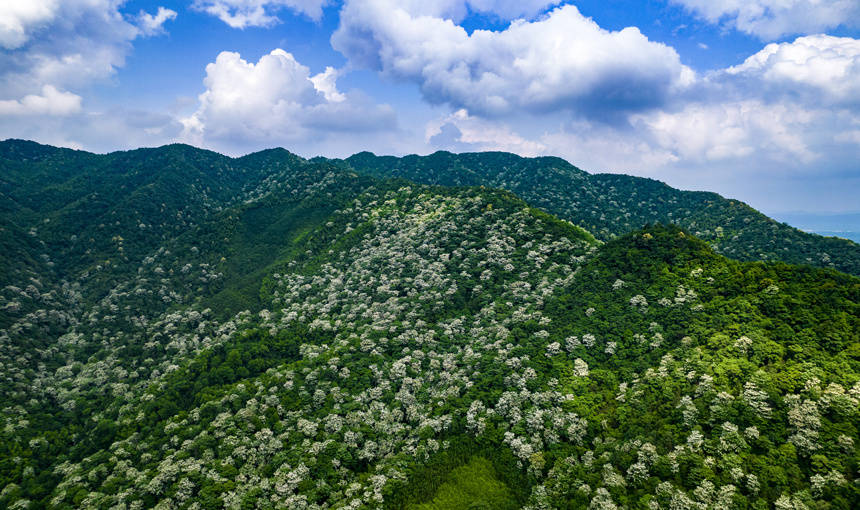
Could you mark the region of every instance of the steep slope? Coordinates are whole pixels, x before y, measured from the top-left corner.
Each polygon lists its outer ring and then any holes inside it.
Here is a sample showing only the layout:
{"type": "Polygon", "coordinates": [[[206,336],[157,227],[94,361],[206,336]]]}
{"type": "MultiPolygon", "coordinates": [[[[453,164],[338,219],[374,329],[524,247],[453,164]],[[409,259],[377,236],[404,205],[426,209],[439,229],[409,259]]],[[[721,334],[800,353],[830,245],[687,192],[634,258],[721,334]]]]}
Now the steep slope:
{"type": "Polygon", "coordinates": [[[233,206],[273,192],[303,194],[307,187],[317,184],[326,171],[283,150],[267,151],[237,159],[182,145],[98,155],[16,140],[0,142],[0,201],[2,214],[0,236],[4,249],[0,254],[0,327],[15,329],[15,322],[52,328],[63,327],[73,318],[66,313],[49,317],[43,310],[71,309],[78,303],[94,304],[105,298],[119,279],[129,279],[160,246],[233,206]],[[25,291],[32,284],[39,292],[25,291]]]}
{"type": "MultiPolygon", "coordinates": [[[[211,308],[218,317],[229,316],[243,309],[259,309],[260,271],[324,221],[341,202],[356,195],[374,180],[336,170],[329,165],[314,164],[292,171],[291,178],[280,181],[276,190],[221,211],[193,218],[178,232],[155,236],[150,251],[143,251],[140,244],[130,247],[128,256],[115,263],[85,267],[76,274],[68,274],[60,278],[44,264],[31,272],[36,276],[17,285],[8,285],[3,290],[3,317],[9,326],[0,329],[0,358],[10,369],[0,384],[8,401],[20,403],[30,400],[29,389],[44,377],[49,384],[53,369],[72,360],[104,363],[109,367],[119,366],[112,349],[124,347],[127,341],[146,343],[150,327],[166,313],[198,302],[211,308]],[[77,332],[96,332],[85,340],[77,332]]],[[[170,357],[166,352],[165,358],[151,357],[141,366],[142,358],[124,366],[124,370],[144,375],[163,368],[160,364],[170,357]]],[[[43,241],[35,247],[49,253],[43,241]]]]}
{"type": "MultiPolygon", "coordinates": [[[[220,319],[200,304],[162,312],[134,334],[117,327],[109,344],[98,340],[117,315],[137,316],[139,307],[125,311],[121,295],[74,332],[76,342],[63,342],[72,353],[95,342],[102,355],[71,358],[39,382],[30,402],[5,408],[0,466],[6,485],[0,504],[29,498],[56,508],[129,506],[334,508],[408,508],[425,503],[460,505],[460,490],[472,480],[470,505],[576,508],[694,508],[824,505],[848,509],[859,500],[855,478],[858,465],[860,280],[837,272],[779,264],[731,262],[680,229],[659,227],[621,237],[601,246],[582,230],[530,207],[510,194],[475,188],[435,188],[400,182],[369,182],[311,229],[283,237],[284,246],[259,276],[261,310],[220,319]]],[[[177,276],[187,263],[177,248],[163,250],[153,264],[177,276]]],[[[235,221],[256,207],[223,211],[224,230],[244,236],[235,221]]],[[[334,172],[329,190],[346,189],[360,177],[334,172]]],[[[224,247],[214,242],[196,244],[202,257],[219,256],[224,247]]]]}
{"type": "Polygon", "coordinates": [[[377,156],[365,151],[343,161],[358,171],[381,177],[403,177],[417,182],[446,185],[481,185],[509,190],[533,204],[585,228],[602,240],[608,240],[648,224],[673,223],[688,229],[708,242],[717,252],[739,260],[780,260],[785,262],[835,268],[850,274],[860,275],[860,245],[846,240],[809,234],[773,220],[741,202],[725,199],[715,193],[680,191],[655,180],[615,174],[588,174],[559,158],[523,158],[507,153],[475,153],[453,154],[441,151],[425,157],[409,156],[401,158],[377,156]]]}
{"type": "MultiPolygon", "coordinates": [[[[88,218],[76,218],[65,203],[35,206],[38,186],[25,183],[72,157],[57,149],[21,144],[20,158],[48,158],[38,171],[12,170],[2,191],[16,196],[2,242],[23,255],[6,273],[18,284],[4,287],[0,328],[0,506],[67,508],[469,508],[856,508],[860,501],[860,279],[833,270],[726,259],[687,231],[657,225],[601,243],[577,226],[534,208],[511,193],[479,187],[442,187],[360,174],[340,162],[304,161],[278,149],[231,160],[183,146],[114,155],[129,158],[129,192],[78,194],[78,204],[108,202],[88,218]],[[111,239],[139,226],[128,208],[146,205],[130,197],[155,182],[155,189],[180,197],[143,216],[159,226],[134,244],[111,239]],[[87,231],[98,251],[77,251],[58,242],[75,230],[87,231]],[[79,255],[75,262],[60,262],[55,252],[79,255]]],[[[520,165],[517,181],[538,172],[547,187],[593,179],[555,159],[525,160],[501,153],[500,167],[520,165]]],[[[80,163],[95,189],[111,170],[80,163]]],[[[75,193],[81,182],[69,171],[65,181],[77,183],[57,193],[75,193]]]]}
{"type": "MultiPolygon", "coordinates": [[[[198,218],[269,191],[291,178],[292,171],[308,162],[280,148],[233,159],[183,145],[99,155],[46,146],[18,140],[0,142],[0,189],[4,217],[26,231],[34,230],[56,258],[61,275],[127,257],[132,243],[145,243],[134,251],[145,252],[154,245],[147,241],[184,229],[191,217],[198,218]],[[123,253],[118,253],[117,237],[122,239],[123,253]]],[[[679,191],[655,180],[619,175],[585,173],[558,157],[523,158],[507,153],[469,153],[457,155],[441,151],[426,157],[408,156],[401,158],[361,153],[342,161],[317,158],[313,161],[345,165],[378,178],[399,177],[426,184],[487,186],[509,190],[534,205],[581,226],[604,241],[651,223],[676,223],[709,242],[719,253],[741,260],[773,260],[835,268],[853,275],[860,274],[860,246],[847,240],[808,234],[768,218],[745,204],[712,193],[679,191]]]]}
{"type": "Polygon", "coordinates": [[[303,160],[283,151],[276,164],[263,165],[255,158],[232,159],[212,152],[181,145],[100,155],[43,146],[29,142],[10,140],[0,144],[1,191],[8,199],[9,208],[3,215],[35,234],[56,259],[57,269],[62,275],[72,275],[100,264],[129,261],[204,218],[249,196],[280,166],[305,164],[303,160]]]}
{"type": "MultiPolygon", "coordinates": [[[[58,456],[71,460],[109,445],[118,428],[113,423],[117,412],[127,408],[132,389],[145,389],[147,377],[156,382],[162,374],[174,371],[182,357],[204,348],[230,342],[237,324],[245,326],[249,317],[242,314],[222,324],[203,306],[171,312],[160,303],[166,296],[174,308],[196,295],[206,296],[212,290],[188,285],[196,280],[214,280],[216,298],[220,286],[230,287],[230,273],[215,273],[216,268],[200,261],[221,258],[242,246],[230,240],[234,234],[243,240],[244,217],[272,204],[268,198],[225,213],[211,227],[201,226],[196,234],[159,248],[135,276],[120,282],[104,301],[91,308],[81,322],[56,345],[40,353],[29,374],[12,364],[13,356],[5,358],[6,375],[22,382],[3,394],[7,399],[4,416],[19,423],[28,422],[33,432],[40,431],[51,446],[26,454],[35,456],[33,467],[44,479],[28,477],[24,464],[16,468],[31,495],[39,494],[39,487],[49,486],[52,475],[45,465],[56,462],[58,456]],[[68,451],[64,438],[75,437],[76,447],[68,451]],[[92,419],[104,425],[94,429],[86,426],[92,419]],[[195,245],[185,244],[193,238],[195,245]]],[[[344,254],[363,239],[362,234],[370,230],[376,232],[376,223],[385,220],[386,229],[398,228],[401,218],[393,198],[403,193],[412,206],[428,207],[414,218],[415,229],[442,222],[452,228],[451,215],[467,221],[472,210],[462,207],[476,201],[500,218],[516,214],[525,205],[505,194],[490,196],[483,203],[477,193],[423,189],[412,192],[393,182],[380,188],[371,186],[363,193],[358,185],[353,200],[310,233],[294,229],[281,240],[283,264],[316,267],[331,257],[323,247],[330,245],[344,254]],[[292,239],[298,240],[302,249],[290,249],[292,239]],[[337,235],[343,228],[352,235],[337,235]]],[[[441,284],[433,275],[438,261],[429,267],[417,260],[407,263],[429,287],[420,300],[431,299],[427,313],[435,316],[447,302],[463,303],[470,297],[471,288],[441,295],[431,289],[441,284]]],[[[331,198],[330,191],[350,189],[346,181],[324,177],[316,180],[320,190],[299,194],[300,203],[319,202],[319,197],[331,198]]],[[[178,398],[171,393],[153,412],[155,417],[172,415],[171,409],[189,393],[179,392],[178,398]]],[[[587,233],[561,223],[556,227],[576,239],[594,240],[587,233]]],[[[7,441],[3,459],[9,461],[23,442],[7,441]]],[[[276,305],[279,290],[268,284],[267,303],[276,305]]],[[[475,226],[469,235],[470,242],[481,242],[481,225],[475,226]]],[[[224,371],[225,382],[244,372],[224,371]]],[[[450,241],[452,247],[465,241],[461,234],[451,231],[458,241],[450,241]]],[[[281,206],[282,218],[291,216],[290,207],[281,206]]],[[[339,174],[343,178],[360,183],[359,177],[339,174]]],[[[534,222],[546,216],[534,210],[534,222]]],[[[222,373],[216,370],[205,370],[206,376],[222,373]]],[[[273,342],[266,341],[266,350],[270,352],[273,342]]],[[[233,273],[233,280],[240,279],[242,273],[233,273]]],[[[500,294],[499,286],[487,290],[500,294]]],[[[405,236],[403,242],[415,242],[411,237],[405,236]]],[[[257,267],[271,263],[267,260],[257,263],[257,267]]],[[[386,262],[397,258],[388,254],[386,262]]],[[[143,423],[158,422],[147,418],[143,423]]],[[[259,248],[251,244],[246,250],[259,248]]]]}

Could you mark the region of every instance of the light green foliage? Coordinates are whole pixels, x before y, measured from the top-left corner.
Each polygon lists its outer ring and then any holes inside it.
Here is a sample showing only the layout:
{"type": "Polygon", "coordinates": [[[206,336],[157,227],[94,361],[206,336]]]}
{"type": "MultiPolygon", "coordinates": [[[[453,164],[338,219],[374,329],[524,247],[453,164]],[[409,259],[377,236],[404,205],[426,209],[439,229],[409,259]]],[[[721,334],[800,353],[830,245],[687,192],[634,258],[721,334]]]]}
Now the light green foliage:
{"type": "Polygon", "coordinates": [[[492,464],[487,459],[476,457],[470,460],[468,464],[458,467],[451,472],[448,480],[439,488],[430,502],[408,506],[408,510],[458,510],[462,509],[477,510],[499,510],[516,509],[518,506],[509,488],[495,477],[492,464]]]}

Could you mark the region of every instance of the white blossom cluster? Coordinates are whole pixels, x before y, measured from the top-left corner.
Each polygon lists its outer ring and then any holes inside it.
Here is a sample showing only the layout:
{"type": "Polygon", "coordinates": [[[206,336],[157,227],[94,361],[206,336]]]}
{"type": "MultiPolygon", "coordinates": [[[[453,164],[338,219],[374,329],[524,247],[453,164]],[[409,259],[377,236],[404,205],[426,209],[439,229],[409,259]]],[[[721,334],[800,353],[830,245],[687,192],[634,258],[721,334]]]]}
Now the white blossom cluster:
{"type": "MultiPolygon", "coordinates": [[[[122,477],[128,485],[121,499],[132,504],[148,495],[163,496],[169,490],[176,505],[196,490],[195,480],[202,475],[218,482],[223,478],[208,443],[215,439],[219,445],[218,457],[238,470],[235,487],[223,500],[229,508],[252,492],[283,508],[316,508],[302,483],[327,451],[338,477],[318,480],[313,490],[326,494],[326,506],[336,507],[379,503],[387,480],[403,478],[406,465],[446,447],[443,437],[457,417],[450,414],[453,404],[466,395],[488,367],[503,367],[511,388],[490,405],[473,405],[465,416],[466,426],[479,436],[489,424],[502,430],[507,444],[525,467],[542,471],[541,452],[562,441],[582,442],[588,423],[563,407],[570,397],[558,391],[532,391],[530,383],[537,375],[528,356],[519,355],[509,339],[511,328],[525,322],[550,323],[540,312],[545,299],[572,282],[589,247],[585,242],[547,236],[536,242],[528,234],[541,220],[525,210],[508,213],[490,208],[479,195],[425,195],[408,189],[394,190],[381,197],[361,196],[334,217],[331,227],[341,226],[345,235],[360,227],[365,234],[336,260],[307,275],[299,264],[273,275],[273,313],[265,310],[252,320],[259,327],[274,333],[295,323],[306,324],[310,331],[334,335],[331,343],[301,345],[301,368],[272,369],[251,386],[240,384],[214,404],[216,412],[197,407],[184,419],[168,422],[163,433],[170,438],[168,450],[154,453],[144,439],[135,436],[114,444],[110,449],[157,466],[153,469],[98,476],[100,459],[90,458],[68,469],[55,497],[62,499],[72,487],[86,486],[96,505],[101,486],[122,477]],[[473,289],[465,298],[480,303],[479,288],[495,297],[475,314],[444,316],[449,301],[465,293],[464,284],[473,289]],[[289,459],[269,477],[259,475],[275,456],[289,459]],[[369,371],[373,385],[355,391],[355,376],[369,371]],[[259,425],[259,416],[276,415],[278,430],[259,425]],[[355,465],[372,465],[374,475],[368,478],[355,471],[355,465]],[[284,400],[305,402],[301,408],[284,408],[284,400]],[[518,274],[504,268],[515,263],[518,274]]],[[[201,326],[187,315],[168,315],[148,327],[152,347],[173,349],[184,354],[236,335],[251,318],[241,314],[222,326],[201,326]],[[205,332],[213,339],[208,343],[195,336],[205,332]],[[189,320],[191,328],[176,327],[189,320]]],[[[533,339],[548,347],[550,336],[540,329],[533,339]]]]}

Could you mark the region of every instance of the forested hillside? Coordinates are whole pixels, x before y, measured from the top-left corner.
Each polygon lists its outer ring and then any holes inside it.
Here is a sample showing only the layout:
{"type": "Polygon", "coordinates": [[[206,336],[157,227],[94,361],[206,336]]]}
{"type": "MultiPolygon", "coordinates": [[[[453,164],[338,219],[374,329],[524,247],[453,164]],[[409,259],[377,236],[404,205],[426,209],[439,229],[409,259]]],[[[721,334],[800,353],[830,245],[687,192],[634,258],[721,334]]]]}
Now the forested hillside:
{"type": "MultiPolygon", "coordinates": [[[[438,186],[376,175],[355,164],[319,159],[307,161],[277,149],[234,159],[180,145],[99,156],[21,142],[3,142],[0,154],[2,288],[0,298],[0,508],[116,508],[665,509],[854,509],[860,502],[860,279],[832,269],[727,259],[690,231],[671,225],[649,225],[609,239],[553,215],[512,187],[466,180],[463,186],[438,186]]],[[[594,189],[601,178],[618,193],[653,194],[646,181],[638,192],[604,177],[564,170],[564,161],[489,154],[501,165],[545,178],[542,190],[566,182],[568,173],[594,189]]]]}
{"type": "Polygon", "coordinates": [[[740,260],[778,260],[791,263],[835,268],[854,275],[860,274],[860,245],[847,240],[810,234],[772,220],[744,203],[724,198],[715,193],[676,190],[656,180],[617,174],[589,174],[561,159],[552,157],[524,158],[508,153],[458,153],[438,152],[428,156],[380,157],[364,151],[343,161],[358,171],[381,177],[403,177],[417,182],[446,185],[479,185],[510,190],[530,203],[584,228],[603,240],[608,240],[649,224],[660,223],[678,224],[709,243],[718,253],[740,260]]]}
{"type": "MultiPolygon", "coordinates": [[[[844,239],[810,234],[773,220],[741,202],[710,193],[677,190],[655,180],[616,174],[589,174],[556,157],[523,158],[509,153],[435,153],[429,156],[379,157],[365,151],[341,161],[315,157],[311,162],[344,165],[361,173],[380,178],[398,177],[421,183],[450,186],[483,186],[511,191],[535,206],[580,226],[605,241],[652,223],[678,224],[709,243],[718,253],[740,260],[773,260],[831,268],[860,276],[860,245],[844,239]]],[[[3,170],[0,180],[1,210],[18,225],[37,224],[54,245],[73,251],[70,263],[81,263],[81,252],[104,253],[106,246],[96,247],[80,243],[72,250],[69,232],[81,239],[80,228],[99,228],[99,236],[90,236],[95,242],[113,239],[103,235],[107,229],[132,233],[133,239],[122,238],[126,244],[154,239],[142,228],[137,232],[126,228],[132,221],[180,229],[191,220],[277,185],[287,173],[310,162],[282,149],[266,150],[236,159],[182,145],[98,155],[15,140],[0,141],[0,160],[3,170]],[[82,217],[97,215],[103,221],[81,224],[82,217]],[[83,215],[81,203],[91,207],[83,215]]]]}

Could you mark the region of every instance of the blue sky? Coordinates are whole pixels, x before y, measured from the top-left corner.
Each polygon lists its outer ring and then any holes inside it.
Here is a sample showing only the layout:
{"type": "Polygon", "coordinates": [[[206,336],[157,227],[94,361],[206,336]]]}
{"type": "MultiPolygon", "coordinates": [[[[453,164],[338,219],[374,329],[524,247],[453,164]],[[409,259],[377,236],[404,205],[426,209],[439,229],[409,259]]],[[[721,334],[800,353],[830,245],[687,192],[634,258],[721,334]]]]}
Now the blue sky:
{"type": "Polygon", "coordinates": [[[20,138],[102,152],[181,141],[235,155],[279,145],[304,156],[345,156],[364,149],[383,154],[429,153],[435,151],[505,150],[525,155],[558,155],[591,172],[620,172],[656,178],[685,189],[705,189],[743,200],[765,211],[860,211],[860,3],[855,0],[649,0],[591,0],[571,2],[548,0],[194,0],[190,1],[30,0],[0,4],[0,138],[20,138]]]}

